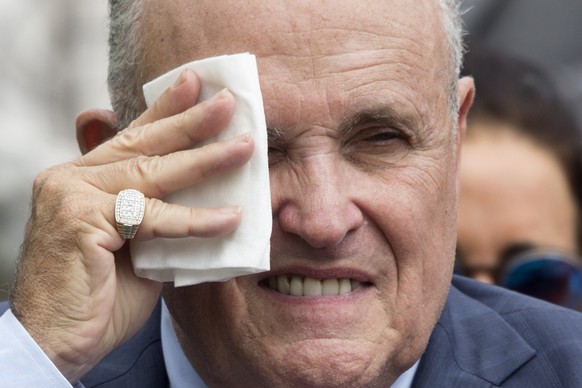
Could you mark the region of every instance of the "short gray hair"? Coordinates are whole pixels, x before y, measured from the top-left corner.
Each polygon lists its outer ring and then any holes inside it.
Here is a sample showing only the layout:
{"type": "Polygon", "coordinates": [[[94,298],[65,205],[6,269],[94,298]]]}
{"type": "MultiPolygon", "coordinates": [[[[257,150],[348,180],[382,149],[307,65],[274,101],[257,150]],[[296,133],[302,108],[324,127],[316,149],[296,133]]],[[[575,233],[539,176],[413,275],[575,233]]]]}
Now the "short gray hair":
{"type": "Polygon", "coordinates": [[[453,116],[455,123],[458,112],[457,82],[459,77],[463,61],[464,50],[463,39],[463,26],[460,12],[461,0],[439,0],[439,5],[441,9],[443,31],[447,41],[448,56],[449,62],[449,105],[452,111],[453,116]]]}
{"type": "MultiPolygon", "coordinates": [[[[124,128],[142,112],[145,107],[145,103],[142,93],[142,84],[147,81],[143,73],[143,57],[144,51],[141,46],[140,34],[143,17],[144,2],[140,0],[109,0],[110,21],[108,86],[113,110],[117,113],[119,128],[124,128]]],[[[462,25],[460,14],[460,0],[438,0],[438,4],[441,9],[443,32],[446,37],[449,55],[449,105],[455,121],[458,109],[456,86],[463,58],[462,25]]]]}
{"type": "Polygon", "coordinates": [[[141,45],[143,41],[140,37],[143,9],[143,0],[109,0],[110,27],[109,32],[109,55],[108,84],[112,107],[118,117],[118,129],[123,129],[144,110],[145,102],[142,92],[142,85],[145,81],[143,71],[143,51],[141,45]]]}

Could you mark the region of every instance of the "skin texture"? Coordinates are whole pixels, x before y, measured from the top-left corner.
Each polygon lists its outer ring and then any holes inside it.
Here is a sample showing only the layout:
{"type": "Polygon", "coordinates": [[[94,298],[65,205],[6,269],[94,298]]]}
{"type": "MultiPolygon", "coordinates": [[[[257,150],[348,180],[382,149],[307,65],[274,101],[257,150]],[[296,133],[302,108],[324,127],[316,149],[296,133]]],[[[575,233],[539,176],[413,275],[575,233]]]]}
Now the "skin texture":
{"type": "Polygon", "coordinates": [[[555,157],[547,150],[527,138],[509,125],[495,121],[476,121],[471,127],[462,147],[461,179],[458,224],[458,243],[464,265],[476,280],[493,283],[495,270],[500,264],[502,253],[512,245],[529,244],[572,252],[576,251],[576,222],[577,207],[565,174],[555,157]]]}
{"type": "MultiPolygon", "coordinates": [[[[474,87],[468,78],[459,82],[458,94],[461,107],[457,124],[450,115],[445,47],[435,4],[402,0],[379,2],[350,2],[337,9],[334,2],[262,2],[258,3],[198,2],[184,0],[171,2],[146,1],[146,73],[149,79],[194,58],[249,51],[257,55],[270,140],[270,170],[273,216],[271,272],[184,288],[166,285],[163,292],[185,353],[204,380],[213,386],[387,386],[420,357],[443,306],[451,279],[455,245],[459,150],[474,87]],[[265,279],[281,273],[321,278],[354,278],[363,285],[346,296],[287,297],[262,285],[265,279]]],[[[92,150],[93,139],[106,137],[115,126],[115,117],[106,111],[88,111],[79,116],[77,126],[84,158],[43,172],[35,183],[34,207],[13,301],[13,311],[62,372],[73,382],[142,325],[159,295],[161,285],[134,277],[127,248],[115,230],[112,210],[117,192],[130,186],[146,194],[146,213],[136,238],[145,240],[157,237],[218,236],[231,232],[241,219],[238,209],[187,209],[162,202],[167,194],[242,165],[252,155],[252,139],[244,137],[196,149],[189,148],[222,129],[232,114],[234,99],[226,90],[210,102],[194,105],[200,81],[192,71],[188,73],[125,131],[92,150]]]]}

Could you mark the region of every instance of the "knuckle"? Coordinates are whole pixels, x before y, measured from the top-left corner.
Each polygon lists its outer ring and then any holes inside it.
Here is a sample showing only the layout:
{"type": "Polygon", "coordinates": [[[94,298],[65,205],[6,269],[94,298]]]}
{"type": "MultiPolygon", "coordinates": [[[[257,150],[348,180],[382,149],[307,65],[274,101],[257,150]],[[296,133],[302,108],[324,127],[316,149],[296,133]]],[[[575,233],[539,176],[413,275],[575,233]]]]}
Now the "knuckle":
{"type": "Polygon", "coordinates": [[[138,128],[129,128],[117,134],[112,140],[112,146],[118,151],[120,151],[125,154],[136,155],[142,155],[145,153],[138,150],[143,149],[143,144],[148,144],[147,139],[148,134],[152,125],[151,123],[150,123],[138,128]],[[142,144],[142,147],[137,147],[138,144],[142,144]]]}
{"type": "Polygon", "coordinates": [[[158,219],[169,211],[170,205],[163,201],[156,198],[149,198],[147,201],[147,206],[148,218],[153,218],[158,219]]]}
{"type": "Polygon", "coordinates": [[[64,169],[59,166],[55,166],[41,171],[35,178],[33,184],[33,198],[44,196],[51,198],[55,197],[63,190],[63,186],[69,179],[69,173],[64,169]]]}
{"type": "Polygon", "coordinates": [[[189,145],[195,144],[195,143],[200,141],[200,124],[198,116],[200,104],[193,109],[189,109],[180,113],[175,115],[170,122],[171,122],[172,130],[176,132],[179,136],[183,137],[185,141],[187,141],[189,145]]]}
{"type": "Polygon", "coordinates": [[[145,181],[150,179],[158,163],[159,157],[157,156],[147,157],[143,156],[139,156],[131,159],[132,168],[138,174],[138,178],[145,181]]]}
{"type": "Polygon", "coordinates": [[[175,115],[168,120],[164,123],[165,129],[164,127],[164,132],[174,137],[178,136],[181,138],[188,134],[188,131],[187,131],[189,119],[185,116],[186,112],[182,112],[175,115]]]}
{"type": "Polygon", "coordinates": [[[154,237],[160,237],[163,235],[157,222],[158,221],[167,217],[172,210],[172,205],[169,204],[159,199],[155,198],[148,198],[146,204],[146,214],[144,217],[151,226],[151,232],[154,237]]]}
{"type": "Polygon", "coordinates": [[[176,114],[171,121],[173,128],[176,130],[187,127],[190,121],[191,121],[190,114],[190,110],[186,110],[186,111],[176,114]]]}
{"type": "Polygon", "coordinates": [[[120,132],[120,133],[130,131],[134,129],[144,125],[145,124],[141,124],[141,119],[142,117],[141,116],[131,120],[125,129],[120,132]]]}
{"type": "Polygon", "coordinates": [[[143,182],[154,190],[153,197],[162,197],[166,195],[164,191],[156,181],[157,172],[160,170],[162,162],[162,157],[156,155],[152,156],[139,156],[131,160],[132,168],[135,172],[137,176],[137,179],[143,182]]]}
{"type": "Polygon", "coordinates": [[[48,170],[44,170],[39,173],[34,179],[33,186],[33,195],[36,196],[42,190],[45,185],[45,183],[49,180],[51,176],[51,172],[48,170]]]}
{"type": "Polygon", "coordinates": [[[38,236],[43,231],[49,231],[55,240],[60,237],[70,235],[69,231],[78,225],[77,219],[85,217],[92,212],[94,213],[94,209],[87,201],[86,194],[80,195],[80,188],[75,186],[71,174],[64,170],[57,171],[45,171],[38,175],[35,181],[33,191],[33,198],[29,223],[27,227],[28,233],[33,233],[38,236]],[[50,225],[58,225],[58,228],[53,227],[50,225]],[[54,232],[58,229],[58,233],[54,232]]]}
{"type": "MultiPolygon", "coordinates": [[[[67,165],[62,165],[49,168],[41,172],[36,176],[33,184],[32,207],[32,215],[47,222],[61,222],[63,226],[72,223],[75,218],[69,218],[72,213],[77,218],[82,218],[95,213],[95,196],[97,192],[93,190],[94,186],[90,183],[85,182],[90,178],[83,175],[83,170],[79,170],[67,165]],[[68,217],[64,223],[62,217],[68,217]]],[[[90,176],[94,179],[94,175],[90,176]]]]}

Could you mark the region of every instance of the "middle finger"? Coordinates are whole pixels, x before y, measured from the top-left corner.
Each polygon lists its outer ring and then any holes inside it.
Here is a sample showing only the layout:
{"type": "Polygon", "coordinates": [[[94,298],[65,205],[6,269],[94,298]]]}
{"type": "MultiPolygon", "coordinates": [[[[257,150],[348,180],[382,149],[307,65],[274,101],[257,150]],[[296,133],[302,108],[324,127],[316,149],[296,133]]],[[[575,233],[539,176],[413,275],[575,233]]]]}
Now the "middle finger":
{"type": "Polygon", "coordinates": [[[206,178],[225,173],[241,166],[250,159],[253,151],[254,144],[249,133],[245,133],[229,140],[212,143],[199,148],[176,152],[167,155],[148,157],[144,156],[114,163],[104,166],[91,167],[88,171],[87,179],[90,183],[104,191],[115,194],[124,189],[134,188],[143,192],[147,197],[160,199],[171,193],[198,183],[206,178]]]}

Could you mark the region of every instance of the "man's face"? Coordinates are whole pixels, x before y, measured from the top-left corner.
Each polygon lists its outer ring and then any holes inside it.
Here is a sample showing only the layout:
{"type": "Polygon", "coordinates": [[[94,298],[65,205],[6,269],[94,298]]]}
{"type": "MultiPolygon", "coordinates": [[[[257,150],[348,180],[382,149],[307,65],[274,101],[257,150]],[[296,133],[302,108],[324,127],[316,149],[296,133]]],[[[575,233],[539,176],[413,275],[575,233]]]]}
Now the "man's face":
{"type": "Polygon", "coordinates": [[[326,2],[206,2],[183,0],[172,2],[151,2],[152,32],[147,71],[149,79],[192,59],[249,51],[257,56],[270,140],[270,170],[273,216],[271,272],[178,289],[167,285],[164,294],[185,352],[204,380],[226,385],[323,386],[378,384],[385,386],[419,358],[443,306],[450,281],[454,256],[457,155],[448,104],[448,76],[444,41],[437,7],[429,2],[391,1],[326,2]],[[296,292],[307,296],[286,295],[287,281],[296,292]]]}
{"type": "Polygon", "coordinates": [[[510,124],[494,120],[477,120],[472,123],[463,145],[458,225],[458,257],[465,273],[480,281],[494,283],[498,274],[507,263],[506,253],[525,244],[540,248],[551,248],[568,252],[577,252],[577,204],[565,172],[553,153],[546,147],[540,146],[510,124]]]}

